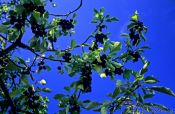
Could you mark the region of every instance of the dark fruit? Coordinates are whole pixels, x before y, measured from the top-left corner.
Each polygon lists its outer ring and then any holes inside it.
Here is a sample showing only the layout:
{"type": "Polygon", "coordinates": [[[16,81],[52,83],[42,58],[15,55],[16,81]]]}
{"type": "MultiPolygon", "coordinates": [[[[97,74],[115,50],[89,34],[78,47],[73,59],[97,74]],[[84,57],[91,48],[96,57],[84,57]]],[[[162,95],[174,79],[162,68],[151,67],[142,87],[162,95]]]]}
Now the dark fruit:
{"type": "Polygon", "coordinates": [[[63,31],[69,30],[75,26],[72,24],[73,20],[71,19],[72,20],[61,19],[59,23],[59,24],[61,27],[63,31]]]}
{"type": "Polygon", "coordinates": [[[119,68],[115,68],[115,69],[114,73],[120,75],[125,71],[122,69],[122,67],[119,68]]]}
{"type": "Polygon", "coordinates": [[[59,70],[61,70],[61,67],[59,66],[56,68],[59,70]]]}
{"type": "Polygon", "coordinates": [[[65,61],[68,62],[71,60],[71,53],[67,52],[62,56],[65,61]]]}
{"type": "Polygon", "coordinates": [[[99,35],[99,33],[95,35],[95,37],[96,41],[102,44],[105,42],[102,40],[107,38],[107,36],[105,34],[101,33],[99,35]]]}

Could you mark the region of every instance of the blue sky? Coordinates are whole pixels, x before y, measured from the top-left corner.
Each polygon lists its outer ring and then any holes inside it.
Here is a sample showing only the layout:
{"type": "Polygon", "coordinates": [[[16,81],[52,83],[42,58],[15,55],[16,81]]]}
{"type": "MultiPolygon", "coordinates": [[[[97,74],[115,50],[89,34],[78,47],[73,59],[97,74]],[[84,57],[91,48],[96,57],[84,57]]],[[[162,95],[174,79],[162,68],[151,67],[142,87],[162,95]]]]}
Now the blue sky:
{"type": "MultiPolygon", "coordinates": [[[[175,79],[174,77],[175,71],[174,67],[175,63],[175,29],[175,0],[88,0],[84,0],[83,5],[77,13],[78,14],[77,19],[78,22],[75,28],[77,33],[71,38],[75,38],[77,42],[81,41],[89,35],[94,29],[95,25],[91,24],[90,22],[93,16],[93,8],[99,9],[104,6],[106,12],[112,16],[116,16],[119,20],[119,21],[108,26],[109,29],[107,30],[111,32],[110,39],[117,41],[123,41],[125,40],[119,36],[123,32],[127,32],[126,27],[129,22],[130,17],[136,9],[138,11],[141,19],[148,28],[148,33],[146,34],[147,40],[146,44],[152,49],[148,51],[145,54],[146,57],[151,63],[149,67],[149,74],[152,74],[160,80],[160,83],[157,85],[160,85],[168,87],[175,91],[175,79]]],[[[93,79],[93,93],[82,96],[82,98],[89,97],[94,100],[100,101],[104,100],[105,93],[113,90],[115,85],[114,83],[111,83],[110,79],[102,79],[96,74],[94,74],[93,79]]],[[[53,91],[53,93],[60,93],[64,92],[62,89],[63,85],[69,84],[69,78],[64,75],[62,76],[58,75],[58,73],[53,70],[49,73],[41,73],[41,77],[47,79],[47,84],[53,91]]],[[[49,11],[59,14],[64,13],[73,9],[79,4],[79,0],[61,0],[57,2],[57,7],[55,8],[48,7],[49,11]]],[[[160,94],[156,93],[158,94],[151,100],[156,103],[161,103],[169,107],[175,111],[175,97],[160,94]]],[[[55,113],[58,109],[56,105],[57,101],[51,100],[49,107],[49,114],[55,113]]],[[[51,98],[54,94],[46,94],[51,98]]],[[[89,112],[82,112],[85,114],[89,114],[89,112]]],[[[54,3],[57,0],[53,0],[54,3]]],[[[67,39],[64,43],[68,41],[67,39]]],[[[90,112],[92,114],[95,112],[90,112]]]]}

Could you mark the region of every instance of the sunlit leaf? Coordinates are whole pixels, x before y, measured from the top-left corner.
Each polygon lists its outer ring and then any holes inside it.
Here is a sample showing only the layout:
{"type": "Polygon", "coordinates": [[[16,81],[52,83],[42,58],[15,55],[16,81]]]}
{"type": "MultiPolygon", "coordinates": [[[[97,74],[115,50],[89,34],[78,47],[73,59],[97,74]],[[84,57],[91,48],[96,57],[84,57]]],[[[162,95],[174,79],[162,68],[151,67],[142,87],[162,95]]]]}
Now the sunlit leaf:
{"type": "Polygon", "coordinates": [[[173,91],[172,92],[170,88],[168,88],[161,86],[154,86],[150,87],[150,89],[154,90],[158,92],[159,92],[173,96],[175,96],[175,93],[173,91]]]}
{"type": "Polygon", "coordinates": [[[107,112],[106,107],[102,106],[100,112],[100,114],[107,114],[107,112]]]}
{"type": "Polygon", "coordinates": [[[100,105],[98,102],[92,102],[88,103],[88,104],[85,108],[88,110],[92,109],[100,105]]]}
{"type": "Polygon", "coordinates": [[[76,47],[76,42],[73,38],[71,41],[71,47],[72,49],[76,47]]]}
{"type": "Polygon", "coordinates": [[[55,96],[54,94],[54,99],[59,100],[60,100],[64,97],[66,96],[63,94],[56,94],[55,96]]]}
{"type": "Polygon", "coordinates": [[[157,79],[151,76],[147,76],[144,80],[145,83],[150,84],[156,83],[159,82],[157,79]]]}

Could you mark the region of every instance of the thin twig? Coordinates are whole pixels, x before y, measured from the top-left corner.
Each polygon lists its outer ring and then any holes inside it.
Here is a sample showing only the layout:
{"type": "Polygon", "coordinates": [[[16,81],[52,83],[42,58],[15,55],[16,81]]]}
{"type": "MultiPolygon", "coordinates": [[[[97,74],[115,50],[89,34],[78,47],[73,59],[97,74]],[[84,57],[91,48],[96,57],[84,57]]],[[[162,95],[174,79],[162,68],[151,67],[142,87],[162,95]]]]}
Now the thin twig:
{"type": "Polygon", "coordinates": [[[48,15],[57,16],[68,16],[73,13],[79,10],[81,7],[83,3],[83,0],[81,0],[79,6],[75,9],[74,10],[69,12],[70,13],[62,14],[50,14],[48,15]]]}
{"type": "Polygon", "coordinates": [[[20,43],[18,46],[24,49],[26,49],[30,51],[37,56],[39,56],[41,58],[53,61],[63,62],[67,62],[63,60],[53,59],[47,57],[43,57],[43,56],[37,53],[31,48],[27,45],[23,43],[20,43]]]}

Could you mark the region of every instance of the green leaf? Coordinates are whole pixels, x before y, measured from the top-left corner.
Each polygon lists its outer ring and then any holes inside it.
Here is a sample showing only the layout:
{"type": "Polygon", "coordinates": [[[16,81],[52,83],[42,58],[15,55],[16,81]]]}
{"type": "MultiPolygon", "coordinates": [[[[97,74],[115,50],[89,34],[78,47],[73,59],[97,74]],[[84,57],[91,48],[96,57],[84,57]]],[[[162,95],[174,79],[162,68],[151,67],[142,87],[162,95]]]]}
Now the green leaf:
{"type": "Polygon", "coordinates": [[[21,94],[21,89],[15,89],[14,91],[13,89],[11,93],[10,91],[10,97],[13,98],[19,94],[21,94]]]}
{"type": "MultiPolygon", "coordinates": [[[[66,114],[69,114],[69,111],[70,105],[67,105],[66,108],[66,114]]],[[[76,113],[75,112],[75,114],[76,114],[76,113]]]]}
{"type": "Polygon", "coordinates": [[[102,73],[102,66],[98,65],[94,65],[94,69],[100,74],[102,73]]]}
{"type": "Polygon", "coordinates": [[[54,94],[54,99],[59,100],[60,100],[64,97],[66,96],[63,94],[56,94],[55,96],[54,94]]]}
{"type": "Polygon", "coordinates": [[[95,15],[96,18],[99,18],[99,14],[97,12],[95,15]]]}
{"type": "Polygon", "coordinates": [[[144,97],[144,99],[152,98],[154,95],[155,94],[145,94],[144,97]]]}
{"type": "Polygon", "coordinates": [[[19,57],[17,57],[22,64],[26,66],[27,66],[26,62],[21,58],[19,57]]]}
{"type": "Polygon", "coordinates": [[[51,91],[51,89],[49,88],[43,88],[42,91],[45,92],[50,93],[51,91]]]}
{"type": "Polygon", "coordinates": [[[135,25],[135,23],[130,23],[127,27],[127,29],[133,28],[135,25]]]}
{"type": "Polygon", "coordinates": [[[95,13],[99,13],[97,9],[93,8],[95,9],[93,9],[95,13]]]}
{"type": "Polygon", "coordinates": [[[132,17],[131,15],[131,20],[137,21],[138,20],[139,20],[138,12],[136,10],[135,13],[132,17]]]}
{"type": "Polygon", "coordinates": [[[47,65],[44,67],[46,67],[47,71],[51,71],[51,67],[47,65]]]}
{"type": "Polygon", "coordinates": [[[118,51],[121,50],[121,43],[119,42],[114,42],[113,47],[110,53],[113,53],[118,51]]]}
{"type": "Polygon", "coordinates": [[[6,13],[9,9],[7,5],[2,5],[4,6],[1,6],[6,13]]]}
{"type": "Polygon", "coordinates": [[[163,105],[159,104],[151,103],[145,103],[142,105],[146,105],[150,107],[151,108],[152,107],[161,109],[161,110],[170,112],[171,110],[163,105]]]}
{"type": "Polygon", "coordinates": [[[8,28],[10,28],[6,25],[2,25],[1,23],[0,28],[0,33],[4,33],[7,34],[8,32],[8,28]]]}
{"type": "Polygon", "coordinates": [[[85,108],[88,110],[92,109],[100,105],[98,102],[93,102],[93,101],[89,103],[88,104],[85,108]]]}
{"type": "Polygon", "coordinates": [[[116,82],[116,86],[120,87],[122,85],[122,81],[118,79],[116,82]]]}
{"type": "Polygon", "coordinates": [[[110,22],[117,21],[119,20],[115,17],[113,17],[110,19],[112,21],[110,22]]]}
{"type": "Polygon", "coordinates": [[[149,84],[153,84],[159,82],[157,79],[151,76],[147,76],[144,80],[145,83],[149,84]]]}
{"type": "Polygon", "coordinates": [[[159,92],[173,96],[175,96],[175,93],[173,91],[172,92],[170,88],[168,88],[160,86],[152,86],[150,89],[154,90],[158,92],[159,92]]]}
{"type": "Polygon", "coordinates": [[[110,102],[112,101],[107,100],[103,101],[102,107],[103,106],[108,106],[112,103],[110,102]]]}
{"type": "Polygon", "coordinates": [[[117,68],[119,68],[123,66],[121,64],[114,61],[110,61],[111,64],[117,68]]]}
{"type": "Polygon", "coordinates": [[[110,49],[108,48],[112,45],[106,42],[104,45],[103,50],[104,51],[106,51],[108,49],[110,49]]]}
{"type": "Polygon", "coordinates": [[[88,103],[92,101],[89,100],[84,100],[83,103],[88,103]]]}
{"type": "Polygon", "coordinates": [[[23,10],[24,12],[24,7],[22,5],[18,5],[17,7],[16,5],[16,11],[18,14],[22,14],[23,10]]]}
{"type": "Polygon", "coordinates": [[[56,51],[55,50],[55,54],[57,57],[58,58],[62,57],[65,53],[66,52],[56,51]]]}
{"type": "Polygon", "coordinates": [[[66,110],[59,110],[59,114],[66,114],[66,110]]]}
{"type": "Polygon", "coordinates": [[[33,16],[36,21],[39,22],[40,16],[40,12],[38,12],[34,10],[33,12],[33,16]]]}
{"type": "Polygon", "coordinates": [[[72,49],[76,47],[76,42],[73,38],[71,41],[71,47],[72,49]]]}
{"type": "Polygon", "coordinates": [[[130,35],[126,33],[122,33],[121,36],[124,37],[128,37],[130,35]]]}
{"type": "Polygon", "coordinates": [[[39,6],[44,4],[41,2],[42,0],[33,0],[36,5],[39,6]]]}
{"type": "Polygon", "coordinates": [[[6,67],[6,69],[11,70],[20,70],[20,68],[13,64],[14,63],[9,62],[6,67]]]}
{"type": "Polygon", "coordinates": [[[140,75],[142,75],[146,72],[147,72],[148,69],[147,68],[150,63],[151,62],[146,62],[143,67],[140,71],[140,75]]]}
{"type": "Polygon", "coordinates": [[[92,20],[91,23],[97,23],[98,22],[98,18],[97,20],[96,18],[92,20]]]}
{"type": "Polygon", "coordinates": [[[100,114],[107,114],[107,111],[105,106],[102,106],[100,112],[100,114]]]}
{"type": "Polygon", "coordinates": [[[132,74],[136,79],[137,80],[141,81],[142,79],[143,81],[144,76],[139,74],[140,73],[138,73],[134,71],[131,72],[132,74]]]}
{"type": "Polygon", "coordinates": [[[143,95],[142,97],[141,94],[139,94],[138,99],[139,102],[143,103],[144,101],[143,95]]]}
{"type": "Polygon", "coordinates": [[[70,92],[71,88],[69,86],[65,86],[64,89],[69,92],[70,92]]]}
{"type": "Polygon", "coordinates": [[[109,70],[114,71],[115,71],[115,67],[109,62],[107,60],[106,65],[109,69],[109,70]]]}
{"type": "Polygon", "coordinates": [[[20,79],[21,79],[21,81],[23,84],[28,85],[28,76],[24,75],[22,75],[20,79]]]}
{"type": "Polygon", "coordinates": [[[146,39],[143,33],[144,32],[140,32],[140,36],[145,42],[146,40],[146,39]]]}
{"type": "Polygon", "coordinates": [[[130,79],[130,76],[131,70],[126,69],[126,71],[125,69],[123,75],[124,79],[130,79]]]}
{"type": "Polygon", "coordinates": [[[72,18],[74,19],[77,15],[78,14],[74,13],[72,18]]]}
{"type": "Polygon", "coordinates": [[[104,8],[101,8],[100,11],[100,15],[104,15],[104,8]]]}
{"type": "Polygon", "coordinates": [[[112,98],[114,98],[121,93],[121,91],[120,87],[116,87],[113,93],[112,98]]]}

